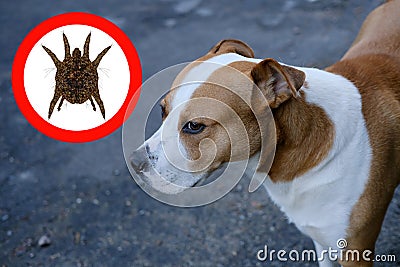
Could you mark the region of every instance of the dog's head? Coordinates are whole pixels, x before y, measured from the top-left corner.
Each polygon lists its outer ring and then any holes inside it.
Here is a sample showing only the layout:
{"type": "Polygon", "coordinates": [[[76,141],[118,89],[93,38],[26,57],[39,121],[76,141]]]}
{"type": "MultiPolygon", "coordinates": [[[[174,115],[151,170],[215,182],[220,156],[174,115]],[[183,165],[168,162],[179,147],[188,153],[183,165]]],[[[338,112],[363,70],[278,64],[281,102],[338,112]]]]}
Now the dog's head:
{"type": "Polygon", "coordinates": [[[280,64],[272,59],[259,60],[254,58],[253,50],[246,44],[237,40],[223,40],[216,45],[204,56],[188,65],[177,75],[170,91],[161,101],[163,123],[157,132],[132,154],[130,159],[133,170],[154,188],[164,193],[177,193],[195,185],[228,162],[246,160],[261,150],[261,127],[260,117],[269,108],[274,109],[279,107],[285,101],[297,95],[297,91],[303,84],[305,77],[304,73],[291,67],[280,64]]]}

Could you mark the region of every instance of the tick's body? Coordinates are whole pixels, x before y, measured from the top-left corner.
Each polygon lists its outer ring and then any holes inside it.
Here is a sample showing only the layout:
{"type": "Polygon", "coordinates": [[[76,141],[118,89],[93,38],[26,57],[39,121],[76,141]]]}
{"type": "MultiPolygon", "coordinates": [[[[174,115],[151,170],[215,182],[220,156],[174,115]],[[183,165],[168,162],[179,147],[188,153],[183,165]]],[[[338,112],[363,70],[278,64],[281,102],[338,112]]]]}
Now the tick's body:
{"type": "Polygon", "coordinates": [[[63,101],[65,100],[73,104],[81,104],[89,100],[95,112],[96,108],[93,99],[96,101],[100,108],[103,118],[105,118],[105,109],[99,93],[98,84],[98,77],[97,68],[103,56],[107,53],[111,46],[107,47],[98,55],[94,61],[90,61],[89,56],[89,46],[91,34],[88,35],[85,42],[83,55],[81,57],[81,51],[77,48],[75,48],[71,56],[70,51],[70,46],[67,38],[64,33],[63,35],[65,54],[64,60],[61,62],[51,50],[44,46],[43,47],[44,49],[53,61],[57,69],[55,79],[56,83],[54,96],[50,104],[48,115],[49,120],[57,102],[61,98],[60,102],[57,109],[60,111],[63,101]]]}

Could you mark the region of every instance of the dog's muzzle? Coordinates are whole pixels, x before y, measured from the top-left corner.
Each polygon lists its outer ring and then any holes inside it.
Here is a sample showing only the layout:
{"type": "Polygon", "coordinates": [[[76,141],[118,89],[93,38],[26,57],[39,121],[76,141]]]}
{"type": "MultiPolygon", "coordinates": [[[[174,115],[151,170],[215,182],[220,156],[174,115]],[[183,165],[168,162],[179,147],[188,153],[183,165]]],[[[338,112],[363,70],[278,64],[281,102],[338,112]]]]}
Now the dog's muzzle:
{"type": "Polygon", "coordinates": [[[130,163],[135,172],[139,175],[149,171],[151,167],[151,164],[148,157],[148,147],[149,146],[145,145],[140,147],[130,155],[130,163]]]}

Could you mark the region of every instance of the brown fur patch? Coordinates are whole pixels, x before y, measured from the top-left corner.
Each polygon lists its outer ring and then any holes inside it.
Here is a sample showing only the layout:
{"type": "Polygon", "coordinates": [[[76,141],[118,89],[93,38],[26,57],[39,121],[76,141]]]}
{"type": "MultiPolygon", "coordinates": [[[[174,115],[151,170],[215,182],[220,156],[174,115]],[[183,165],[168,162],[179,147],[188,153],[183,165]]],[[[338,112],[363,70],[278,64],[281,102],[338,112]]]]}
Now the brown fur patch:
{"type": "Polygon", "coordinates": [[[320,163],[328,154],[333,144],[334,136],[334,128],[332,123],[323,109],[317,106],[306,102],[304,98],[304,93],[301,93],[301,97],[296,98],[292,98],[285,102],[276,109],[273,109],[274,116],[277,129],[277,144],[275,158],[269,174],[272,181],[277,182],[290,181],[306,172],[320,163]]]}
{"type": "Polygon", "coordinates": [[[370,13],[364,22],[357,37],[356,38],[351,47],[344,56],[343,59],[355,58],[362,55],[375,54],[383,53],[381,54],[396,55],[398,58],[400,54],[400,21],[399,17],[400,7],[400,1],[392,1],[380,6],[370,13]]]}
{"type": "Polygon", "coordinates": [[[239,40],[233,39],[227,39],[221,41],[214,46],[214,47],[210,49],[209,53],[219,54],[226,53],[236,53],[243,56],[251,58],[254,58],[254,53],[252,49],[245,43],[239,40]]]}

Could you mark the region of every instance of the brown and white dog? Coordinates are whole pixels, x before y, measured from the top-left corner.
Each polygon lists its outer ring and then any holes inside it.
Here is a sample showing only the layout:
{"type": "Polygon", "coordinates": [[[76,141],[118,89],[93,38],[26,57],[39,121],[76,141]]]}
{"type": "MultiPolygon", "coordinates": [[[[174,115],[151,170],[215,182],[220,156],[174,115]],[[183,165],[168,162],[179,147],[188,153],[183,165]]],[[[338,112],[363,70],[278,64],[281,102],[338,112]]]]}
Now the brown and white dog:
{"type": "MultiPolygon", "coordinates": [[[[217,121],[224,121],[224,127],[210,119],[195,117],[199,110],[208,109],[189,100],[199,98],[211,98],[224,102],[236,112],[246,128],[249,138],[249,161],[260,157],[260,130],[252,110],[232,93],[215,88],[214,84],[221,84],[250,97],[256,88],[252,84],[256,84],[267,100],[276,125],[276,153],[264,185],[272,199],[299,229],[314,240],[317,252],[330,247],[335,248],[338,239],[345,238],[348,243],[347,249],[363,251],[373,250],[388,206],[400,179],[400,1],[388,1],[370,14],[364,23],[358,36],[351,47],[341,60],[325,70],[288,66],[271,59],[255,59],[252,49],[243,42],[236,40],[222,40],[205,55],[187,66],[176,78],[175,85],[182,85],[185,81],[204,80],[208,83],[183,85],[170,92],[162,101],[163,123],[159,130],[132,154],[131,161],[136,173],[143,174],[150,165],[163,177],[148,175],[147,179],[157,190],[174,193],[170,183],[186,187],[194,186],[198,181],[208,176],[228,161],[243,160],[240,144],[230,142],[225,127],[236,127],[222,111],[217,111],[217,121]],[[196,161],[208,149],[216,150],[212,164],[202,168],[194,164],[186,166],[189,171],[184,171],[174,168],[165,153],[161,139],[162,129],[168,126],[173,131],[172,135],[178,138],[179,148],[186,158],[196,161]],[[230,67],[238,70],[253,83],[248,83],[229,72],[230,67]],[[168,117],[180,105],[175,124],[171,127],[168,117]],[[216,68],[205,67],[206,62],[219,64],[216,68]],[[201,142],[207,138],[213,141],[209,148],[207,141],[201,148],[201,142]]],[[[373,262],[361,261],[340,261],[343,266],[370,266],[373,262]]],[[[339,263],[323,260],[319,266],[332,266],[339,263]]],[[[260,112],[269,108],[260,103],[255,109],[260,112]]]]}

